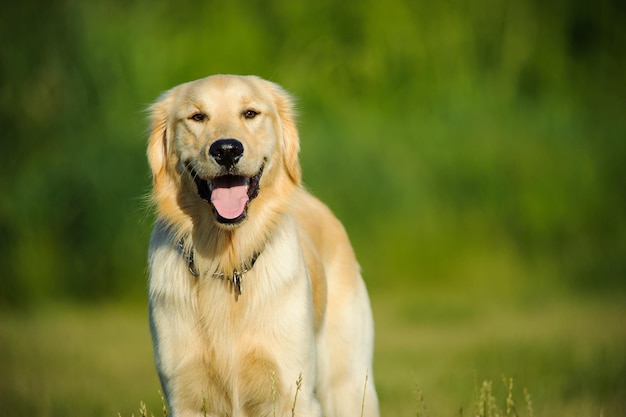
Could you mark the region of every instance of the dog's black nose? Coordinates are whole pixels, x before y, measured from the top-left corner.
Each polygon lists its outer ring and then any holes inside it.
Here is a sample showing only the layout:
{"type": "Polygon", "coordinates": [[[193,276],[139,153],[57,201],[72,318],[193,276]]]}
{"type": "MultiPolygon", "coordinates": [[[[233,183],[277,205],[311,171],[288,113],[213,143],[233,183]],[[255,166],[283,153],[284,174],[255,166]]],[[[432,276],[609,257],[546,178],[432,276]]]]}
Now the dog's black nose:
{"type": "Polygon", "coordinates": [[[211,144],[209,151],[209,155],[220,165],[227,167],[234,166],[239,160],[243,154],[244,150],[243,144],[239,141],[235,139],[220,139],[211,144]]]}

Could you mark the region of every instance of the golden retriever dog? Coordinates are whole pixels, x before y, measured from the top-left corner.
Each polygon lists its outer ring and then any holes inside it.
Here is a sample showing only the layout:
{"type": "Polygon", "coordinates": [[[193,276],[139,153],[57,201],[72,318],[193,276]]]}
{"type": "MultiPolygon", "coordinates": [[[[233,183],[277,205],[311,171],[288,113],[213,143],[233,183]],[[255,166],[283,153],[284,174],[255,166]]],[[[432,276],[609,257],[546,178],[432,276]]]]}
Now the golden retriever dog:
{"type": "Polygon", "coordinates": [[[367,291],[344,228],[327,207],[306,191],[301,182],[301,170],[298,159],[299,139],[290,96],[280,86],[254,76],[218,75],[183,84],[165,92],[151,108],[151,131],[147,152],[153,179],[153,198],[157,214],[149,251],[149,311],[156,363],[163,390],[172,416],[251,416],[345,417],[356,416],[378,417],[378,403],[372,376],[373,320],[367,291]]]}

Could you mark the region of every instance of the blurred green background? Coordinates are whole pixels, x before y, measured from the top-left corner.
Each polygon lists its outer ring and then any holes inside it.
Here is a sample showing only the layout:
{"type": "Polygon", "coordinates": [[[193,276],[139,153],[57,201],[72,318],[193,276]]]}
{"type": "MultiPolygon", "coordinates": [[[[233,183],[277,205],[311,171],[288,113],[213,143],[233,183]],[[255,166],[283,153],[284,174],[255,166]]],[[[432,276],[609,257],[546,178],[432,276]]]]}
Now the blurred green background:
{"type": "Polygon", "coordinates": [[[141,399],[160,410],[146,319],[146,252],[153,217],[144,200],[150,185],[145,153],[147,134],[146,107],[163,91],[179,83],[217,73],[257,74],[280,84],[297,96],[305,184],[331,207],[348,228],[370,290],[378,330],[375,371],[384,416],[414,415],[419,404],[414,391],[418,384],[433,415],[469,415],[477,377],[498,380],[504,373],[535,395],[535,415],[626,415],[626,5],[616,0],[585,1],[460,1],[389,0],[356,2],[242,1],[214,2],[28,0],[4,7],[0,19],[0,193],[0,408],[10,415],[129,415],[141,399]]]}

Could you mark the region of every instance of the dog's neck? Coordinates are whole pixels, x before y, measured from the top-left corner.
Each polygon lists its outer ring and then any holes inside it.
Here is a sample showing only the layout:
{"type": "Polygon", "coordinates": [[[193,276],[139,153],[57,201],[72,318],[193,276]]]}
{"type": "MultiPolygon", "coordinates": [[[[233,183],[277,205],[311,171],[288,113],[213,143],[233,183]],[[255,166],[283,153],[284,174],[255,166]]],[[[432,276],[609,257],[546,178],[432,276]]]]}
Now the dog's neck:
{"type": "MultiPolygon", "coordinates": [[[[242,294],[242,285],[244,274],[251,270],[256,262],[261,253],[262,252],[254,252],[250,259],[231,272],[214,272],[212,276],[223,280],[226,279],[232,284],[235,294],[235,301],[238,301],[239,296],[242,294]]],[[[190,246],[186,246],[184,237],[181,237],[177,243],[177,247],[182,256],[187,263],[190,274],[195,277],[202,276],[201,271],[199,271],[195,262],[195,251],[192,245],[190,246]]]]}

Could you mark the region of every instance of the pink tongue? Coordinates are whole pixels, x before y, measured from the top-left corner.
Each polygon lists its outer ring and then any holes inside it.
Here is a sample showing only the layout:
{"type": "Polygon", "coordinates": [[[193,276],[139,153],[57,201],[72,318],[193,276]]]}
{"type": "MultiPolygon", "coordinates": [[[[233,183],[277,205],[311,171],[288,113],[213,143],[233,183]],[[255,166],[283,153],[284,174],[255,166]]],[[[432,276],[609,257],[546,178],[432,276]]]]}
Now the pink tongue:
{"type": "Polygon", "coordinates": [[[248,198],[247,191],[249,186],[245,185],[237,185],[230,187],[217,187],[213,189],[211,196],[211,201],[220,216],[226,219],[234,219],[243,214],[248,198]]]}

